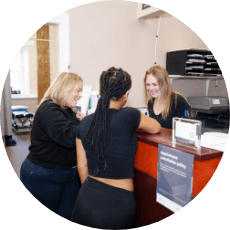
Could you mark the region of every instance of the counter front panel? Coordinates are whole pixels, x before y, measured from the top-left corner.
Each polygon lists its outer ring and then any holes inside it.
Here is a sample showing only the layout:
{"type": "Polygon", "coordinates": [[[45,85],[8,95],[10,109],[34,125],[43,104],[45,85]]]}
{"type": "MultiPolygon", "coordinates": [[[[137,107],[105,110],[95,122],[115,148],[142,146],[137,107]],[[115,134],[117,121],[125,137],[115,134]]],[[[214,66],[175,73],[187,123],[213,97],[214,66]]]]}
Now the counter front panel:
{"type": "MultiPolygon", "coordinates": [[[[138,141],[138,148],[136,154],[134,163],[135,171],[134,183],[135,189],[134,189],[137,206],[137,222],[136,227],[141,227],[153,223],[157,222],[173,214],[173,212],[156,202],[157,173],[158,157],[158,144],[164,145],[172,148],[172,130],[166,129],[162,129],[160,133],[151,135],[142,133],[137,133],[138,141]]],[[[181,145],[176,145],[175,149],[191,154],[195,156],[194,162],[193,187],[192,194],[194,197],[198,195],[206,185],[209,181],[213,175],[222,157],[223,152],[211,149],[201,147],[200,153],[195,149],[191,148],[181,145]]]]}

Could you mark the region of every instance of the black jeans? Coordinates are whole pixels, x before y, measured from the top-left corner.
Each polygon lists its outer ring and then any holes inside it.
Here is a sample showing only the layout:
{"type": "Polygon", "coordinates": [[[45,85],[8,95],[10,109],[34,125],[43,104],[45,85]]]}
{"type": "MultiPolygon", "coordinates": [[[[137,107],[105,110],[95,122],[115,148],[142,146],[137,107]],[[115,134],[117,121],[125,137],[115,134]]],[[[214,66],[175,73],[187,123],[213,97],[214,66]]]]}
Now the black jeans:
{"type": "Polygon", "coordinates": [[[134,193],[123,189],[111,186],[96,180],[88,177],[83,184],[81,188],[76,202],[74,208],[71,221],[87,226],[102,229],[127,229],[132,228],[135,220],[136,212],[136,205],[134,195],[134,193]]]}

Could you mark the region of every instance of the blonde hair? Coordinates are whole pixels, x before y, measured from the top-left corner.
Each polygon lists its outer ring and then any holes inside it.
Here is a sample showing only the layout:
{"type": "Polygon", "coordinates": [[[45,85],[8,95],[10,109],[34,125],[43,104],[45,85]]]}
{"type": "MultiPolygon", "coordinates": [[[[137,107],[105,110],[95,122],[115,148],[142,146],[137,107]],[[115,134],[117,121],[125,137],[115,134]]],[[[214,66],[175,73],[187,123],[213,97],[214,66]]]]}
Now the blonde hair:
{"type": "MultiPolygon", "coordinates": [[[[173,89],[167,72],[166,69],[161,66],[157,65],[150,67],[146,72],[144,79],[144,84],[146,84],[146,80],[149,75],[151,75],[156,78],[157,81],[159,86],[160,92],[160,96],[164,101],[164,108],[162,112],[162,118],[165,120],[167,117],[170,111],[170,107],[171,97],[174,92],[175,96],[175,102],[177,102],[177,96],[179,93],[173,89]]],[[[148,100],[153,100],[145,86],[145,94],[146,102],[150,101],[148,100]]]]}
{"type": "Polygon", "coordinates": [[[82,78],[78,75],[74,73],[64,72],[62,72],[54,81],[50,86],[44,95],[39,105],[46,100],[53,100],[51,101],[59,105],[60,107],[65,108],[65,102],[71,90],[75,84],[79,81],[83,82],[82,78]]]}

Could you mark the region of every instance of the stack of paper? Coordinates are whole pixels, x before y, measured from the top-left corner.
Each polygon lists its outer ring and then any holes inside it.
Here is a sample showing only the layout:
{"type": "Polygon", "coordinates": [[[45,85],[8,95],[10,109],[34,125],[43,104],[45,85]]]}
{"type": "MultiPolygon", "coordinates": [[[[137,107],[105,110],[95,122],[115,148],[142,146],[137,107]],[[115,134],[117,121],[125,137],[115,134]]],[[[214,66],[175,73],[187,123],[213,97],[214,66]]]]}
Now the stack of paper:
{"type": "Polygon", "coordinates": [[[213,149],[222,151],[224,152],[226,145],[228,137],[228,134],[224,133],[214,132],[207,132],[202,135],[201,136],[201,146],[213,149]]]}

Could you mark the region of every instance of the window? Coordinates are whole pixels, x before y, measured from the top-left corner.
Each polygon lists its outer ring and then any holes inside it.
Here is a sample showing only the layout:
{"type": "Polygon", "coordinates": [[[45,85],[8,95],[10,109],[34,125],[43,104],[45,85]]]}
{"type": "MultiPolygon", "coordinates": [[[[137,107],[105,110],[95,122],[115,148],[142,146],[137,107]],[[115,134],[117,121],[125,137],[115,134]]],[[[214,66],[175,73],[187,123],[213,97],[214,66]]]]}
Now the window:
{"type": "MultiPolygon", "coordinates": [[[[37,38],[35,33],[26,43],[20,51],[11,66],[10,70],[11,86],[13,91],[19,91],[23,95],[27,95],[31,96],[33,95],[37,96],[37,43],[36,45],[37,38]]],[[[63,13],[52,19],[47,23],[50,27],[51,34],[50,41],[50,59],[51,67],[50,71],[51,77],[51,83],[62,71],[68,72],[69,70],[69,17],[68,13],[63,13]]]]}
{"type": "Polygon", "coordinates": [[[13,91],[20,92],[20,94],[30,94],[29,81],[29,59],[28,48],[27,46],[23,46],[23,47],[19,52],[12,64],[10,70],[10,74],[11,82],[10,80],[11,90],[13,91]]]}

